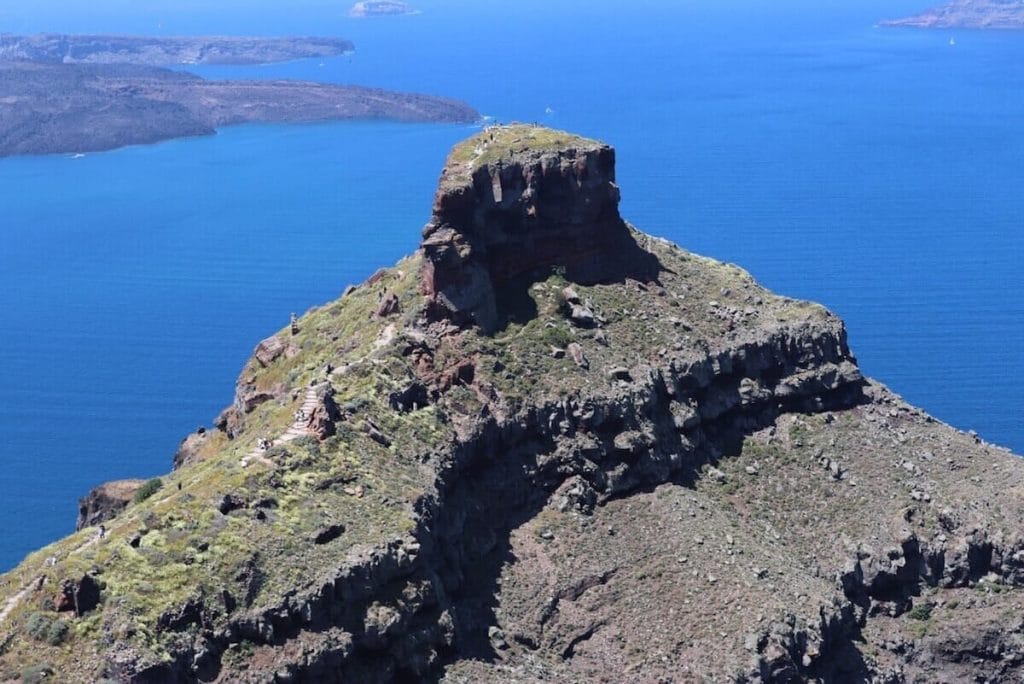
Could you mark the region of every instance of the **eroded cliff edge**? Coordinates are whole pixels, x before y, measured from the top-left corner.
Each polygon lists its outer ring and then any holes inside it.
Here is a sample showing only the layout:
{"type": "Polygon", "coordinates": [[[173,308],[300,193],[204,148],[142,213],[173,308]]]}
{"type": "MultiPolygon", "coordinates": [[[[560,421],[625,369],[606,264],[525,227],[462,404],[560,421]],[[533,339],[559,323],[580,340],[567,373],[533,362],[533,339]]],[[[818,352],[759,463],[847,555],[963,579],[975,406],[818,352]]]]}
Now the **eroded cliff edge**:
{"type": "Polygon", "coordinates": [[[1018,599],[1024,559],[1020,522],[1024,469],[1010,454],[938,423],[860,375],[841,321],[821,307],[772,295],[737,267],[704,259],[632,229],[619,216],[612,149],[565,133],[520,126],[486,130],[452,151],[420,251],[261,343],[239,379],[235,401],[210,430],[188,436],[162,489],[107,522],[105,536],[90,528],[39,551],[3,579],[1,667],[10,675],[32,667],[71,681],[499,681],[806,680],[952,681],[1019,676],[1021,628],[1004,614],[1018,599]]]}

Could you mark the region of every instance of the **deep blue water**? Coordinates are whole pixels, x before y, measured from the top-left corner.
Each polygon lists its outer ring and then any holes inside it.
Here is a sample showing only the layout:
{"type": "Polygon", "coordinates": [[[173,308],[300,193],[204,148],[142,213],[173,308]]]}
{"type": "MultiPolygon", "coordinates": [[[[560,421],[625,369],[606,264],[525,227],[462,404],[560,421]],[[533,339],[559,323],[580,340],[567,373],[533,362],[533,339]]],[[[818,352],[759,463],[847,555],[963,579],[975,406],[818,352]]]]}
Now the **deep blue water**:
{"type": "MultiPolygon", "coordinates": [[[[342,35],[357,42],[355,57],[263,67],[202,70],[207,76],[300,77],[423,91],[463,98],[498,120],[540,121],[603,139],[617,146],[624,215],[638,226],[701,253],[740,264],[777,292],[821,301],[845,318],[864,370],[946,421],[1023,452],[1024,291],[1019,269],[1024,255],[1024,116],[1024,35],[883,30],[871,26],[878,18],[910,13],[928,2],[867,0],[852,7],[825,2],[642,2],[523,0],[508,10],[475,1],[419,0],[420,16],[372,21],[348,21],[343,2],[229,2],[114,0],[70,4],[0,0],[0,31],[40,31],[342,35]]],[[[289,315],[336,297],[344,287],[415,249],[444,155],[472,127],[354,123],[287,127],[252,126],[227,129],[217,136],[86,156],[0,159],[0,522],[0,567],[13,566],[27,551],[72,530],[78,496],[105,479],[165,473],[179,439],[230,403],[234,379],[256,342],[286,323],[289,315]]]]}

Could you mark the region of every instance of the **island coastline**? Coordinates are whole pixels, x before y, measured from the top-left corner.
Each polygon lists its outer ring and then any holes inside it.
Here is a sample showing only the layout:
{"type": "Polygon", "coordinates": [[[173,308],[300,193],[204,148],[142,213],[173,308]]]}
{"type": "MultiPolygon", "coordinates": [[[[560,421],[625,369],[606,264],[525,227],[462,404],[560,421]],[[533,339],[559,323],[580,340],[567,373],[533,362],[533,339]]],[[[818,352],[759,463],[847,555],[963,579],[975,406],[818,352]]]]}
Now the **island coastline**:
{"type": "Polygon", "coordinates": [[[452,99],[355,86],[345,86],[302,81],[210,81],[190,73],[159,68],[128,65],[82,65],[0,62],[0,78],[6,86],[0,101],[0,157],[39,154],[80,154],[180,138],[210,135],[223,126],[245,123],[305,123],[350,120],[388,120],[402,122],[473,123],[480,114],[466,103],[452,99]]]}
{"type": "Polygon", "coordinates": [[[882,21],[878,24],[883,27],[903,27],[929,29],[1024,30],[1024,0],[1013,0],[1006,2],[995,2],[991,0],[954,0],[945,4],[931,8],[917,15],[899,19],[882,21]]]}
{"type": "Polygon", "coordinates": [[[257,65],[293,61],[297,59],[335,57],[353,53],[356,47],[348,39],[329,37],[254,37],[220,36],[160,37],[143,36],[42,33],[31,35],[0,34],[0,61],[26,61],[61,64],[120,64],[127,63],[145,66],[196,65],[257,65]]]}

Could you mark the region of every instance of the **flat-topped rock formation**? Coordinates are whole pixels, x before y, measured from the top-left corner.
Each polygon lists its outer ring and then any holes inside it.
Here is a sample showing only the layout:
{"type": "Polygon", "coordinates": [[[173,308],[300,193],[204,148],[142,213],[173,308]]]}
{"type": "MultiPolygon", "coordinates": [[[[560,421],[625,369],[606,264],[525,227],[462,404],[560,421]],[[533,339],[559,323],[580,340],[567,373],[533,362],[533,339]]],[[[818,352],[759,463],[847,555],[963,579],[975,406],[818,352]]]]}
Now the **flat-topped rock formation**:
{"type": "Polygon", "coordinates": [[[745,272],[628,228],[619,217],[612,148],[557,131],[515,127],[484,131],[449,157],[421,250],[288,324],[259,344],[238,378],[234,403],[208,428],[183,441],[173,471],[119,513],[36,552],[0,579],[0,668],[8,680],[80,682],[655,682],[914,682],[1019,681],[1024,674],[1024,523],[1024,461],[974,435],[943,425],[861,374],[841,320],[820,306],[772,294],[745,272]]]}
{"type": "Polygon", "coordinates": [[[445,98],[367,88],[294,81],[210,81],[188,73],[156,68],[114,64],[59,64],[0,61],[0,80],[5,85],[0,97],[0,156],[101,151],[136,144],[146,144],[174,138],[213,134],[221,126],[253,122],[308,122],[365,119],[384,119],[405,122],[436,122],[469,123],[479,119],[478,113],[465,103],[445,98]]]}
{"type": "Polygon", "coordinates": [[[1004,29],[1024,29],[1024,0],[955,0],[932,8],[920,14],[906,18],[881,22],[881,26],[897,26],[927,28],[1004,29]]]}
{"type": "Polygon", "coordinates": [[[610,146],[569,134],[535,126],[516,125],[490,128],[455,147],[443,171],[431,221],[423,230],[423,292],[437,304],[439,314],[492,330],[514,312],[502,301],[512,295],[504,290],[532,279],[544,279],[556,271],[574,283],[612,282],[628,275],[648,281],[656,276],[655,263],[641,255],[630,230],[619,214],[619,189],[615,182],[615,152],[610,146]]]}
{"type": "Polygon", "coordinates": [[[132,64],[146,66],[164,66],[180,64],[201,65],[231,65],[262,64],[306,58],[322,58],[345,54],[354,50],[352,42],[344,39],[325,37],[246,37],[222,36],[168,37],[45,33],[25,36],[0,33],[0,61],[27,61],[68,64],[132,64]]]}

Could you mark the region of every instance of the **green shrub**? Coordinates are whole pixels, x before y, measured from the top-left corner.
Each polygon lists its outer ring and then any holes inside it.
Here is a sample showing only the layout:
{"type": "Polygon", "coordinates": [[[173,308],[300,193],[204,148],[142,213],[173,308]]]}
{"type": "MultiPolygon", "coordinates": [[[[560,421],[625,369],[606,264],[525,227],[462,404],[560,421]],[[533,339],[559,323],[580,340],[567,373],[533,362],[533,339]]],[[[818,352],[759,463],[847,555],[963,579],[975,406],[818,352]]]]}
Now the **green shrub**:
{"type": "Polygon", "coordinates": [[[930,619],[934,608],[934,604],[927,602],[913,607],[909,612],[908,615],[911,619],[924,621],[930,619]]]}
{"type": "Polygon", "coordinates": [[[26,622],[26,631],[34,640],[43,641],[54,646],[58,645],[65,640],[69,632],[68,624],[60,619],[52,618],[42,613],[31,613],[26,622]]]}
{"type": "Polygon", "coordinates": [[[48,664],[38,664],[24,669],[21,676],[22,684],[38,684],[45,681],[51,677],[54,673],[53,667],[48,664]]]}
{"type": "Polygon", "coordinates": [[[39,640],[43,638],[52,619],[40,613],[32,613],[28,618],[26,622],[26,630],[29,635],[35,639],[39,640]]]}
{"type": "Polygon", "coordinates": [[[55,620],[47,631],[46,638],[47,643],[53,646],[63,643],[67,637],[69,632],[69,627],[67,623],[61,620],[55,620]]]}
{"type": "Polygon", "coordinates": [[[564,349],[572,342],[572,338],[566,329],[560,326],[546,327],[541,334],[541,338],[544,342],[552,347],[564,349]]]}
{"type": "Polygon", "coordinates": [[[239,643],[229,646],[223,655],[223,664],[229,668],[237,670],[246,670],[249,666],[249,662],[253,656],[254,652],[254,643],[244,640],[239,643]]]}
{"type": "Polygon", "coordinates": [[[149,480],[142,485],[136,493],[134,497],[134,503],[141,503],[149,498],[162,488],[163,484],[162,479],[158,477],[149,480]]]}

